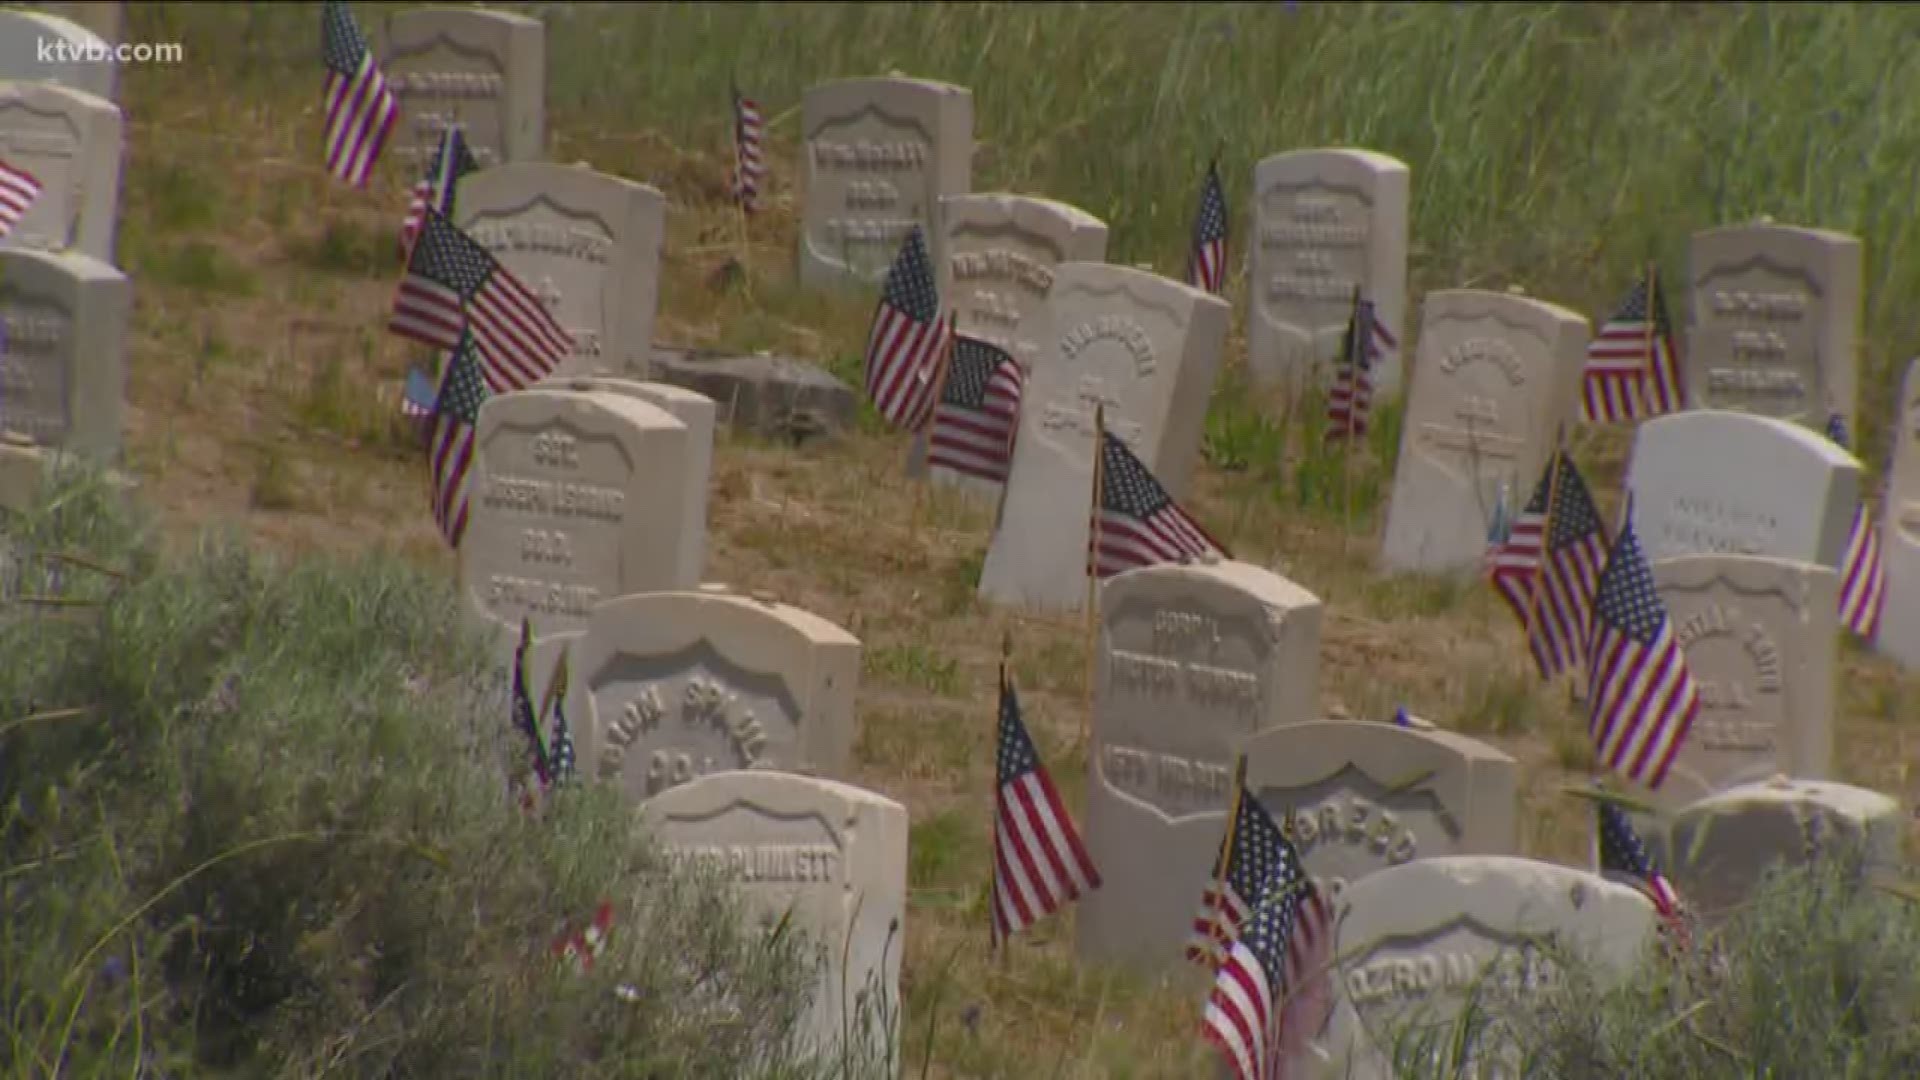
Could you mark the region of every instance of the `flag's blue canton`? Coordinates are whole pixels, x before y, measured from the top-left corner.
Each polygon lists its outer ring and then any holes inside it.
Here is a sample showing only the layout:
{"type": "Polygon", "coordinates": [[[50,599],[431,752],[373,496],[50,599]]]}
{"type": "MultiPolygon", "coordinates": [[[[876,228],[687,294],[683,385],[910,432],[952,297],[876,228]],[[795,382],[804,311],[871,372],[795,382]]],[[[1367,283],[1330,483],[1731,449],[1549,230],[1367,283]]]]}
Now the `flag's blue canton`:
{"type": "Polygon", "coordinates": [[[1167,492],[1126,447],[1123,441],[1110,432],[1106,432],[1102,468],[1102,509],[1143,520],[1148,519],[1170,505],[1172,501],[1167,492]]]}
{"type": "Polygon", "coordinates": [[[336,2],[326,4],[324,15],[323,46],[323,61],[329,69],[348,79],[355,77],[368,53],[367,42],[348,12],[345,4],[336,2]]]}
{"type": "Polygon", "coordinates": [[[1024,727],[1015,695],[1011,693],[1002,693],[1001,700],[997,765],[999,782],[1003,786],[1014,779],[1038,769],[1037,751],[1024,727]]]}
{"type": "Polygon", "coordinates": [[[883,301],[919,322],[933,322],[938,314],[938,303],[932,263],[926,247],[923,231],[916,225],[886,279],[883,301]]]}
{"type": "Polygon", "coordinates": [[[478,413],[488,394],[471,333],[464,334],[451,362],[451,366],[434,407],[436,413],[450,417],[466,425],[477,425],[478,413]]]}
{"type": "Polygon", "coordinates": [[[1600,865],[1602,870],[1626,873],[1641,878],[1648,878],[1655,870],[1651,859],[1624,812],[1618,807],[1609,803],[1601,803],[1599,807],[1600,823],[1600,865]]]}
{"type": "Polygon", "coordinates": [[[423,412],[432,412],[437,393],[432,379],[425,371],[418,367],[410,367],[407,378],[405,396],[407,402],[423,412]]]}
{"type": "Polygon", "coordinates": [[[1304,889],[1295,885],[1279,886],[1265,898],[1247,921],[1238,945],[1249,951],[1275,988],[1284,991],[1279,985],[1286,967],[1285,961],[1295,922],[1303,900],[1304,889]]]}
{"type": "Polygon", "coordinates": [[[1250,906],[1260,903],[1272,889],[1288,887],[1298,879],[1297,867],[1293,863],[1291,845],[1268,811],[1251,792],[1243,792],[1239,805],[1227,868],[1224,875],[1225,881],[1244,903],[1250,906]]]}
{"type": "Polygon", "coordinates": [[[554,702],[555,721],[552,752],[554,773],[557,781],[563,782],[573,780],[575,773],[576,755],[569,724],[564,712],[564,687],[554,702]]]}
{"type": "MultiPolygon", "coordinates": [[[[1555,452],[1558,476],[1554,485],[1551,531],[1546,544],[1548,551],[1557,551],[1588,539],[1603,532],[1602,523],[1582,477],[1564,452],[1555,452]]],[[[1546,490],[1538,490],[1535,497],[1545,503],[1546,490]]],[[[1651,576],[1647,581],[1651,589],[1651,576]]]]}
{"type": "Polygon", "coordinates": [[[1010,362],[1008,354],[990,344],[970,337],[961,336],[956,339],[942,400],[943,404],[977,411],[984,410],[988,383],[993,372],[1001,362],[1010,362]]]}
{"type": "Polygon", "coordinates": [[[430,212],[413,252],[409,270],[415,275],[426,278],[459,294],[464,302],[471,302],[488,280],[496,265],[491,255],[477,243],[438,213],[430,212]]]}
{"type": "Polygon", "coordinates": [[[1396,713],[1394,719],[1396,725],[1404,727],[1412,727],[1412,719],[1403,706],[1396,708],[1396,713]]]}
{"type": "Polygon", "coordinates": [[[1844,419],[1839,413],[1832,413],[1829,418],[1826,428],[1826,433],[1830,440],[1843,449],[1849,449],[1849,439],[1844,419]]]}
{"type": "Polygon", "coordinates": [[[435,207],[443,213],[449,213],[452,208],[456,181],[479,169],[478,161],[472,153],[459,126],[453,125],[446,130],[430,164],[428,175],[441,180],[445,187],[438,193],[443,205],[435,207]],[[447,160],[451,153],[451,167],[447,160]]]}
{"type": "Polygon", "coordinates": [[[1643,647],[1652,647],[1665,618],[1648,564],[1636,535],[1629,527],[1623,530],[1614,556],[1602,575],[1598,590],[1596,617],[1638,642],[1643,647]]]}

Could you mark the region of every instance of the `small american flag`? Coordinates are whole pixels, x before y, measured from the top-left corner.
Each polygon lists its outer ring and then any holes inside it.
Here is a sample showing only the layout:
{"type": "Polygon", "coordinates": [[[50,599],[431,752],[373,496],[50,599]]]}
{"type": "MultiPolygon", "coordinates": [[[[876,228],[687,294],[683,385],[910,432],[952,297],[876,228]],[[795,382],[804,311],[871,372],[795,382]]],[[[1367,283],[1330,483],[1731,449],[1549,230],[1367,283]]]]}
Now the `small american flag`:
{"type": "Polygon", "coordinates": [[[1014,688],[1004,669],[1001,674],[992,877],[992,941],[996,947],[1044,916],[1100,886],[1100,878],[1047,771],[1043,767],[1022,720],[1014,688]]]}
{"type": "Polygon", "coordinates": [[[1203,186],[1195,221],[1187,274],[1189,284],[1217,295],[1222,292],[1225,279],[1228,232],[1227,206],[1216,163],[1210,163],[1203,186]]]}
{"type": "Polygon", "coordinates": [[[404,416],[416,419],[425,419],[432,416],[437,392],[433,379],[420,367],[410,367],[401,401],[401,411],[404,416]]]}
{"type": "Polygon", "coordinates": [[[1623,527],[1598,582],[1588,657],[1589,729],[1598,757],[1607,767],[1651,788],[1661,786],[1699,711],[1699,692],[1666,611],[1656,591],[1650,567],[1632,527],[1632,499],[1629,494],[1623,527]]]}
{"type": "Polygon", "coordinates": [[[934,374],[952,331],[950,320],[941,318],[933,268],[921,227],[913,228],[886,277],[881,298],[872,323],[865,356],[865,391],[883,417],[896,428],[917,431],[924,427],[932,411],[937,391],[933,384],[934,374]]]}
{"type": "Polygon", "coordinates": [[[1332,939],[1331,911],[1294,856],[1283,860],[1275,888],[1260,900],[1218,971],[1204,1013],[1205,1036],[1220,1048],[1237,1080],[1287,1080],[1307,1041],[1323,1027],[1331,1008],[1329,947],[1332,939]]]}
{"type": "Polygon", "coordinates": [[[35,176],[25,170],[0,161],[0,238],[6,237],[22,218],[41,192],[42,186],[35,176]]]}
{"type": "MultiPolygon", "coordinates": [[[[1861,638],[1871,640],[1876,634],[1884,606],[1886,582],[1878,531],[1874,527],[1866,504],[1863,500],[1856,508],[1840,570],[1841,584],[1839,614],[1844,625],[1861,638]]],[[[1843,449],[1850,448],[1844,417],[1834,412],[1830,416],[1825,432],[1831,440],[1843,449]]]]}
{"type": "Polygon", "coordinates": [[[734,198],[744,210],[751,212],[759,210],[760,181],[765,172],[762,156],[763,123],[758,104],[754,100],[743,97],[736,87],[731,90],[735,118],[734,133],[736,160],[730,188],[734,198]]]}
{"type": "Polygon", "coordinates": [[[933,416],[928,449],[928,463],[995,482],[1004,482],[1008,475],[1024,385],[1024,374],[1018,363],[1004,351],[988,343],[964,336],[956,336],[944,389],[933,416]]]}
{"type": "Polygon", "coordinates": [[[1103,429],[1097,504],[1094,509],[1090,550],[1096,576],[1103,579],[1134,568],[1201,557],[1209,553],[1231,559],[1225,548],[1212,538],[1203,527],[1176,504],[1161,485],[1119,437],[1103,429]]]}
{"type": "Polygon", "coordinates": [[[1585,656],[1594,595],[1608,555],[1604,527],[1585,482],[1564,450],[1556,450],[1526,506],[1513,522],[1507,541],[1496,548],[1489,577],[1528,635],[1529,646],[1542,677],[1549,679],[1579,664],[1585,656]],[[1551,517],[1551,530],[1543,560],[1543,537],[1551,517]]]}
{"type": "Polygon", "coordinates": [[[1600,801],[1597,806],[1599,862],[1601,872],[1626,875],[1650,898],[1676,944],[1684,945],[1688,937],[1684,910],[1678,895],[1667,878],[1658,871],[1624,811],[1612,802],[1600,801]]]}
{"type": "Polygon", "coordinates": [[[523,617],[514,663],[510,706],[514,729],[528,741],[531,773],[537,787],[515,783],[522,791],[522,805],[530,808],[537,790],[545,790],[552,782],[551,764],[541,736],[532,701],[527,668],[533,641],[530,620],[523,617]]]}
{"type": "Polygon", "coordinates": [[[1237,804],[1229,835],[1225,837],[1193,922],[1186,956],[1191,960],[1217,969],[1239,936],[1242,925],[1254,907],[1277,888],[1288,885],[1287,867],[1298,860],[1289,840],[1256,795],[1242,786],[1238,790],[1237,804]]]}
{"type": "Polygon", "coordinates": [[[553,715],[553,731],[551,745],[551,767],[555,784],[568,783],[576,778],[576,751],[569,724],[564,709],[570,674],[570,660],[567,648],[563,647],[554,669],[546,695],[551,704],[553,715]]]}
{"type": "Polygon", "coordinates": [[[1382,345],[1393,341],[1375,314],[1374,304],[1356,291],[1352,314],[1343,336],[1337,370],[1328,395],[1326,440],[1330,442],[1365,436],[1368,430],[1374,388],[1372,371],[1373,363],[1383,355],[1382,345]]]}
{"type": "Polygon", "coordinates": [[[425,172],[412,189],[409,209],[400,231],[400,247],[403,257],[408,253],[423,224],[425,213],[430,208],[451,220],[455,213],[457,184],[464,177],[478,170],[479,166],[467,143],[461,125],[453,124],[443,131],[439,146],[425,172]]]}
{"type": "Polygon", "coordinates": [[[337,0],[327,0],[323,13],[322,53],[327,75],[323,97],[326,112],[325,153],[328,170],[340,180],[364,188],[398,118],[399,106],[347,6],[337,0]]]}
{"type": "Polygon", "coordinates": [[[1646,273],[1589,345],[1583,377],[1582,420],[1589,424],[1630,422],[1682,410],[1684,393],[1666,305],[1654,273],[1646,273]]]}
{"type": "Polygon", "coordinates": [[[398,335],[441,349],[452,349],[467,330],[476,340],[488,388],[498,393],[521,389],[549,375],[570,352],[572,340],[540,300],[478,243],[432,208],[428,208],[395,298],[389,329],[398,335]]]}
{"type": "Polygon", "coordinates": [[[451,548],[459,549],[469,517],[471,469],[475,452],[475,436],[480,408],[489,395],[470,336],[463,336],[448,363],[433,408],[433,428],[430,434],[429,459],[434,518],[445,540],[451,548]]]}

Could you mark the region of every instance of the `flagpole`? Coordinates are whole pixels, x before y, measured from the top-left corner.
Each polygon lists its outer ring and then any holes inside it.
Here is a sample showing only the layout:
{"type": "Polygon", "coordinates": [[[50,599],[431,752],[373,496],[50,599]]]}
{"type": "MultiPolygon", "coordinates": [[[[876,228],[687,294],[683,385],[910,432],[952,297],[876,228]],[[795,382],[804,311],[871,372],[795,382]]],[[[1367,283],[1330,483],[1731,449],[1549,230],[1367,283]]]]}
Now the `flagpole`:
{"type": "Polygon", "coordinates": [[[1364,354],[1364,346],[1359,345],[1360,288],[1356,283],[1351,307],[1347,343],[1347,363],[1349,383],[1349,401],[1346,413],[1346,429],[1343,450],[1343,467],[1342,498],[1343,504],[1342,551],[1343,557],[1349,552],[1352,512],[1352,461],[1355,450],[1353,445],[1359,396],[1360,359],[1364,354]]]}
{"type": "Polygon", "coordinates": [[[1092,500],[1090,510],[1090,534],[1087,558],[1087,586],[1086,623],[1088,650],[1085,685],[1086,709],[1081,732],[1081,746],[1088,745],[1091,717],[1094,706],[1098,645],[1097,629],[1098,581],[1098,561],[1101,509],[1104,498],[1104,449],[1105,441],[1104,402],[1097,402],[1095,412],[1092,500]]]}
{"type": "MultiPolygon", "coordinates": [[[[998,853],[996,840],[996,849],[990,865],[990,885],[988,899],[989,922],[991,951],[996,952],[999,965],[1004,973],[1009,966],[1010,950],[1000,938],[995,920],[997,916],[995,898],[998,887],[998,853]]],[[[999,670],[1000,692],[1004,709],[1004,700],[1012,685],[1009,667],[1011,648],[1011,626],[1003,629],[1002,649],[999,670]]],[[[996,771],[996,809],[994,827],[996,834],[999,827],[998,800],[998,780],[996,771]]],[[[1001,721],[996,714],[996,728],[1001,721]]]]}

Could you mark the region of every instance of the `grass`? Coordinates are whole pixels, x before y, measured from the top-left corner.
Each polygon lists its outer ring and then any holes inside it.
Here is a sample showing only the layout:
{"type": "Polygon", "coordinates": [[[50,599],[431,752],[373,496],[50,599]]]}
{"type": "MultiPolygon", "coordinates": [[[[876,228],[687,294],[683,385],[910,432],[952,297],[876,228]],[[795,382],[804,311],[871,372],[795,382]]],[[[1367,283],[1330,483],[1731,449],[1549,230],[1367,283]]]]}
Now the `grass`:
{"type": "MultiPolygon", "coordinates": [[[[681,346],[775,351],[855,376],[872,298],[810,295],[793,284],[800,93],[817,80],[899,71],[971,86],[976,106],[974,188],[1038,193],[1077,204],[1111,223],[1110,260],[1179,274],[1205,159],[1218,150],[1241,252],[1250,166],[1262,155],[1305,146],[1366,145],[1411,165],[1410,299],[1437,288],[1510,286],[1602,318],[1648,258],[1679,283],[1690,231],[1758,216],[1855,232],[1867,240],[1859,445],[1871,473],[1884,461],[1893,373],[1917,335],[1920,219],[1905,196],[1920,135],[1920,70],[1910,60],[1920,20],[1902,5],[821,4],[506,5],[547,19],[549,157],[652,183],[669,197],[657,338],[681,346]],[[768,121],[768,189],[744,251],[719,186],[728,163],[728,79],[759,100],[768,121]]],[[[278,557],[346,559],[365,551],[445,579],[454,565],[432,529],[418,454],[375,432],[409,365],[432,360],[381,331],[398,273],[391,245],[412,179],[388,162],[366,192],[348,190],[319,171],[314,5],[148,4],[129,8],[127,40],[186,42],[188,63],[127,69],[128,156],[121,234],[137,297],[127,384],[129,462],[155,512],[160,551],[192,558],[203,525],[226,521],[278,557]]],[[[1199,996],[1075,964],[1072,911],[1035,926],[1001,964],[983,951],[995,668],[1009,632],[1029,723],[1070,807],[1084,806],[1087,643],[1080,619],[1027,618],[972,599],[993,507],[917,491],[903,475],[905,444],[867,411],[849,436],[796,449],[725,437],[715,445],[708,579],[774,593],[846,626],[868,643],[853,780],[902,801],[913,813],[915,878],[905,940],[906,1060],[930,1076],[1190,1076],[1211,1066],[1195,1032],[1199,996]]],[[[1485,589],[1376,574],[1372,565],[1397,445],[1397,406],[1388,404],[1351,470],[1320,445],[1318,401],[1263,401],[1243,392],[1243,341],[1233,328],[1190,507],[1241,558],[1296,579],[1325,601],[1320,713],[1385,718],[1395,705],[1494,742],[1520,760],[1526,855],[1584,861],[1587,820],[1558,790],[1588,767],[1579,719],[1563,688],[1528,681],[1512,620],[1485,589]]],[[[1920,683],[1867,653],[1844,653],[1837,775],[1915,802],[1905,726],[1920,683]]],[[[1624,439],[1605,431],[1577,451],[1610,520],[1624,439]]],[[[475,977],[467,1019],[508,988],[475,977]]],[[[364,27],[400,4],[354,4],[364,27]]],[[[1227,295],[1244,306],[1246,282],[1236,271],[1227,295]]],[[[561,859],[526,839],[526,859],[561,859]]],[[[253,740],[264,762],[287,755],[253,740]]]]}

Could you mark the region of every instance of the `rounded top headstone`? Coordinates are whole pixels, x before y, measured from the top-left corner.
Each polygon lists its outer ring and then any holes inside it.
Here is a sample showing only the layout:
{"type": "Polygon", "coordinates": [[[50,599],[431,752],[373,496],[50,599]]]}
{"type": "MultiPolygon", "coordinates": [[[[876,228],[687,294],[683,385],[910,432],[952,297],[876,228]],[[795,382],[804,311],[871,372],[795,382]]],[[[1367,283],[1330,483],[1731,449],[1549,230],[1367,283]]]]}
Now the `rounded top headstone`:
{"type": "Polygon", "coordinates": [[[1526,290],[1524,286],[1517,284],[1508,285],[1507,291],[1509,295],[1522,296],[1526,295],[1526,290]]]}

